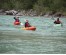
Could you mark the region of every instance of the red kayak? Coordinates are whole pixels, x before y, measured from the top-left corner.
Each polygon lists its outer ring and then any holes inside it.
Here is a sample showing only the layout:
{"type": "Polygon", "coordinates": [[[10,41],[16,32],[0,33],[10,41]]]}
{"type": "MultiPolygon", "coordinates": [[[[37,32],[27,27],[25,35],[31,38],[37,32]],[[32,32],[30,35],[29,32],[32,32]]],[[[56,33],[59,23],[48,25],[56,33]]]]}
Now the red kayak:
{"type": "Polygon", "coordinates": [[[14,25],[20,25],[20,22],[14,22],[14,25]]]}

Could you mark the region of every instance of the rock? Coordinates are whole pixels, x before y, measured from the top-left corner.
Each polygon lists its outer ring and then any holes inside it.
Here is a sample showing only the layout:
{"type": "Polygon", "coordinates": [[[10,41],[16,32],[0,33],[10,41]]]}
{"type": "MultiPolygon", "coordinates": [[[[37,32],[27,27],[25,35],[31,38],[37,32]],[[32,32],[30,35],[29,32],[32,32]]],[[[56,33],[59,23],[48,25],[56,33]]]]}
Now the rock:
{"type": "Polygon", "coordinates": [[[9,11],[5,11],[6,15],[13,15],[13,13],[9,11]]]}
{"type": "Polygon", "coordinates": [[[2,8],[0,11],[0,15],[6,15],[6,14],[2,8]]]}
{"type": "Polygon", "coordinates": [[[10,11],[5,11],[6,15],[16,15],[18,12],[14,10],[8,10],[10,11]]]}
{"type": "Polygon", "coordinates": [[[19,14],[15,14],[18,16],[23,16],[22,12],[17,13],[19,14]]]}
{"type": "Polygon", "coordinates": [[[3,11],[3,9],[1,9],[0,12],[1,14],[3,11]]]}

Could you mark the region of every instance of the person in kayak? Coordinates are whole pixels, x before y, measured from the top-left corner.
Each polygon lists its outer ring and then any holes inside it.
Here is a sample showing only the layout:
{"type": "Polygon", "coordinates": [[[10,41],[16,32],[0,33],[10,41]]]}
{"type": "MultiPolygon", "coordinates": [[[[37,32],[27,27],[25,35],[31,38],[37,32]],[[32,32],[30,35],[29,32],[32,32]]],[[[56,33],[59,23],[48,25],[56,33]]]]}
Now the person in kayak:
{"type": "Polygon", "coordinates": [[[61,24],[61,22],[58,17],[57,20],[54,21],[54,24],[61,24]]]}
{"type": "Polygon", "coordinates": [[[19,17],[14,17],[15,21],[16,22],[20,22],[19,17]]]}
{"type": "Polygon", "coordinates": [[[27,27],[31,27],[31,26],[28,21],[27,19],[25,22],[25,29],[27,27]]]}

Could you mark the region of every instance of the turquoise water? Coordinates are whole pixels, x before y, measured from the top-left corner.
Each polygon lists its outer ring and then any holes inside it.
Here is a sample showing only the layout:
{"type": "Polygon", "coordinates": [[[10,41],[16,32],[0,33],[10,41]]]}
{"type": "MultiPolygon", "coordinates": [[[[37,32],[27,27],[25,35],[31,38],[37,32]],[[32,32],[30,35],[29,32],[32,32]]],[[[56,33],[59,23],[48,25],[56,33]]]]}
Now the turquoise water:
{"type": "MultiPolygon", "coordinates": [[[[54,54],[52,53],[56,54],[60,54],[58,53],[65,54],[66,54],[66,18],[60,18],[60,19],[63,23],[63,27],[59,26],[52,26],[54,25],[53,22],[55,21],[50,18],[52,17],[46,18],[48,17],[34,17],[24,16],[20,16],[20,21],[24,24],[25,19],[28,19],[31,25],[36,27],[36,31],[29,31],[20,29],[24,26],[19,25],[21,26],[14,26],[13,24],[14,20],[13,17],[15,16],[6,16],[0,15],[0,53],[10,53],[8,54],[17,53],[15,54],[20,53],[18,54],[22,53],[20,54],[27,54],[25,53],[30,54],[28,53],[34,54],[38,54],[36,53],[40,54],[40,53],[44,54],[42,53],[49,54],[47,53],[51,54],[49,53],[54,54]]],[[[55,17],[54,19],[56,19],[55,17]]]]}

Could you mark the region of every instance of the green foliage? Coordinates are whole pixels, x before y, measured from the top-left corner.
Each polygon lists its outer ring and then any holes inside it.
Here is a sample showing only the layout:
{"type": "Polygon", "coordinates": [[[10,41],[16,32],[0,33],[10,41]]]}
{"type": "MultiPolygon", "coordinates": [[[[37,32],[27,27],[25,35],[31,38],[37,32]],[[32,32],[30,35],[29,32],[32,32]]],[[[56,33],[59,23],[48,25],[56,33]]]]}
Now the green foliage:
{"type": "Polygon", "coordinates": [[[66,0],[0,0],[0,9],[8,9],[6,10],[12,9],[21,10],[19,9],[23,10],[21,9],[26,10],[33,9],[40,13],[41,12],[54,11],[66,11],[66,0]]]}
{"type": "Polygon", "coordinates": [[[49,3],[48,5],[49,1],[47,0],[38,0],[35,4],[33,8],[35,10],[39,13],[44,13],[48,11],[49,11],[49,3]]]}

